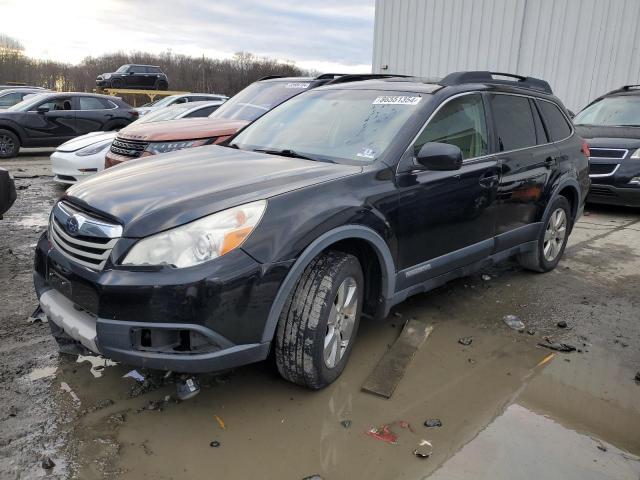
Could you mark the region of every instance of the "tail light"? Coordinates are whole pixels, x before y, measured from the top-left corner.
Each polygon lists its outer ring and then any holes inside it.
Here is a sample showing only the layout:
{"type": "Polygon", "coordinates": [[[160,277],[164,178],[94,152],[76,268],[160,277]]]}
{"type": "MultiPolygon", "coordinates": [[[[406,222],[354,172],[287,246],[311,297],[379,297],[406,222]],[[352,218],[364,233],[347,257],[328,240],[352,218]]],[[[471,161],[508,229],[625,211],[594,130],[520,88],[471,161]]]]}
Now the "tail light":
{"type": "Polygon", "coordinates": [[[590,156],[590,151],[588,143],[585,141],[583,141],[582,145],[581,150],[586,157],[589,158],[590,156]]]}
{"type": "Polygon", "coordinates": [[[139,112],[136,110],[131,110],[131,113],[132,117],[137,118],[139,117],[139,112]]]}

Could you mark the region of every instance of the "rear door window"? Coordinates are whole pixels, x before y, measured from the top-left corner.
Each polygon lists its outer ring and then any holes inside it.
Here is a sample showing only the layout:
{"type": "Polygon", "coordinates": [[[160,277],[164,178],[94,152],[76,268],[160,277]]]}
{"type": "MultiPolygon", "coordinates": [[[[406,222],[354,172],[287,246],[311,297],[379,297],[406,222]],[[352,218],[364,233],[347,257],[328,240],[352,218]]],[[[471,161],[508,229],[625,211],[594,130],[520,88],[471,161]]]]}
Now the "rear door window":
{"type": "Polygon", "coordinates": [[[547,101],[539,101],[538,103],[541,109],[547,129],[547,130],[553,141],[558,141],[567,138],[571,133],[572,129],[564,114],[563,115],[558,106],[551,102],[547,101]]]}
{"type": "Polygon", "coordinates": [[[107,107],[100,99],[92,97],[79,97],[79,102],[80,110],[100,110],[108,108],[113,108],[111,107],[107,107]]]}
{"type": "Polygon", "coordinates": [[[497,144],[499,152],[515,150],[537,145],[535,124],[533,114],[527,97],[503,94],[494,94],[489,96],[495,127],[497,144]]]}

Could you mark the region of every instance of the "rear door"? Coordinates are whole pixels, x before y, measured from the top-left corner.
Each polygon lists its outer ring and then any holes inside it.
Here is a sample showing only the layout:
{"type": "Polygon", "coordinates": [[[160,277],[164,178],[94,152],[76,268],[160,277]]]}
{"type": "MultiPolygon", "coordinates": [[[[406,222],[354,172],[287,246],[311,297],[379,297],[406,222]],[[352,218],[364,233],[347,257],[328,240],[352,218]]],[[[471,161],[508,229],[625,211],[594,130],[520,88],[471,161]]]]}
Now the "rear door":
{"type": "Polygon", "coordinates": [[[463,164],[460,170],[452,171],[409,171],[398,175],[400,220],[399,239],[399,266],[402,271],[398,279],[398,289],[402,289],[458,267],[472,263],[489,255],[493,247],[494,227],[493,207],[497,191],[499,171],[496,159],[489,154],[489,136],[485,105],[481,94],[475,93],[452,98],[442,105],[419,135],[410,152],[414,157],[425,142],[438,142],[456,145],[462,150],[463,164]]]}
{"type": "Polygon", "coordinates": [[[557,170],[557,149],[550,141],[544,128],[536,102],[533,98],[521,95],[491,93],[488,97],[494,123],[495,139],[494,147],[497,153],[501,171],[496,208],[496,251],[500,251],[522,243],[535,240],[539,231],[539,226],[535,222],[539,219],[544,206],[543,201],[547,183],[557,170]]]}
{"type": "Polygon", "coordinates": [[[83,96],[78,96],[73,98],[77,109],[76,115],[77,127],[80,134],[103,130],[113,118],[116,106],[106,99],[97,97],[83,96]]]}

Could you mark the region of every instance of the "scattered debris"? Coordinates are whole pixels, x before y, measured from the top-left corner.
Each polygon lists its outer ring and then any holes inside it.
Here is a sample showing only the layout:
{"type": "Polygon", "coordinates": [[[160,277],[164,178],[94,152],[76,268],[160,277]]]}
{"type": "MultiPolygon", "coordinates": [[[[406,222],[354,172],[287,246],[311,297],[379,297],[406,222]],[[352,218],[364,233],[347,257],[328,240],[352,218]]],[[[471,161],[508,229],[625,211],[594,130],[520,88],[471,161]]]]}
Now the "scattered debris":
{"type": "Polygon", "coordinates": [[[41,464],[42,468],[46,470],[50,470],[54,468],[56,464],[55,463],[49,456],[43,456],[41,464]]]}
{"type": "Polygon", "coordinates": [[[475,359],[471,358],[469,358],[467,359],[468,363],[473,364],[477,363],[476,362],[475,359]]]}
{"type": "Polygon", "coordinates": [[[466,337],[462,337],[458,339],[458,343],[465,346],[469,346],[473,342],[473,338],[472,336],[468,336],[466,337]]]}
{"type": "Polygon", "coordinates": [[[225,423],[218,415],[214,415],[215,418],[219,426],[222,430],[225,430],[226,428],[225,423]]]}
{"type": "Polygon", "coordinates": [[[442,423],[440,419],[434,418],[432,419],[428,419],[424,422],[424,426],[429,428],[436,427],[442,427],[442,423]]]}
{"type": "Polygon", "coordinates": [[[379,440],[392,444],[396,444],[397,436],[391,429],[392,425],[398,424],[402,428],[409,429],[412,433],[413,431],[409,423],[405,421],[398,421],[375,428],[372,428],[365,432],[368,435],[379,440]]]}
{"type": "Polygon", "coordinates": [[[27,323],[31,324],[38,323],[47,323],[48,319],[46,315],[39,305],[38,306],[27,320],[27,323]]]}
{"type": "Polygon", "coordinates": [[[78,355],[76,363],[82,363],[87,362],[91,365],[90,370],[91,374],[96,378],[101,378],[104,372],[103,371],[105,367],[110,366],[114,366],[118,363],[99,355],[78,355]]]}
{"type": "Polygon", "coordinates": [[[394,312],[393,315],[397,318],[401,318],[402,316],[403,315],[399,312],[394,312]]]}
{"type": "Polygon", "coordinates": [[[510,327],[511,328],[520,332],[522,332],[525,330],[525,326],[523,322],[515,315],[509,314],[510,315],[505,315],[503,318],[504,323],[510,327]]]}
{"type": "Polygon", "coordinates": [[[557,322],[557,327],[562,329],[567,328],[567,322],[563,320],[557,322]]]}
{"type": "Polygon", "coordinates": [[[352,423],[352,421],[350,420],[342,420],[340,423],[343,428],[347,429],[351,427],[352,423]]]}
{"type": "Polygon", "coordinates": [[[108,417],[108,422],[111,423],[116,424],[120,424],[118,425],[125,423],[126,419],[126,415],[123,413],[118,413],[112,415],[108,417]]]}
{"type": "Polygon", "coordinates": [[[608,448],[601,443],[599,441],[596,446],[598,449],[604,452],[607,452],[608,448]]]}
{"type": "Polygon", "coordinates": [[[61,382],[60,386],[62,390],[68,393],[71,397],[74,402],[79,405],[81,402],[79,398],[76,394],[66,382],[61,382]]]}
{"type": "Polygon", "coordinates": [[[636,382],[640,384],[640,371],[638,371],[635,376],[634,379],[636,382]]]}
{"type": "Polygon", "coordinates": [[[139,382],[143,382],[145,381],[145,377],[137,370],[131,370],[121,378],[132,378],[137,381],[139,382]]]}
{"type": "Polygon", "coordinates": [[[548,343],[538,342],[538,346],[561,352],[571,352],[576,351],[576,347],[572,345],[560,342],[552,342],[549,338],[545,337],[545,341],[548,343]]]}
{"type": "Polygon", "coordinates": [[[541,366],[547,363],[554,358],[556,354],[554,353],[550,353],[541,360],[537,365],[537,367],[541,366]]]}
{"type": "Polygon", "coordinates": [[[220,446],[221,445],[219,441],[212,441],[211,443],[210,441],[210,446],[216,448],[220,446]]]}
{"type": "Polygon", "coordinates": [[[194,377],[185,376],[181,376],[179,380],[176,382],[176,386],[177,396],[181,401],[185,401],[194,397],[200,393],[200,387],[197,381],[194,377]]]}
{"type": "Polygon", "coordinates": [[[386,398],[390,398],[396,388],[417,351],[433,330],[433,326],[427,325],[415,319],[410,319],[405,325],[398,338],[388,351],[385,353],[363,385],[362,390],[379,395],[386,398]]]}
{"type": "Polygon", "coordinates": [[[489,281],[493,278],[489,275],[485,274],[482,275],[482,280],[485,281],[489,281]]]}
{"type": "Polygon", "coordinates": [[[425,440],[421,440],[421,441],[416,449],[414,449],[413,453],[416,457],[420,458],[425,459],[429,458],[433,452],[433,446],[429,441],[425,440]]]}
{"type": "Polygon", "coordinates": [[[531,329],[527,329],[526,333],[531,336],[535,335],[536,331],[537,330],[531,329]]]}
{"type": "Polygon", "coordinates": [[[15,405],[11,405],[9,409],[9,414],[8,412],[9,417],[16,417],[18,413],[19,410],[18,409],[15,405]]]}

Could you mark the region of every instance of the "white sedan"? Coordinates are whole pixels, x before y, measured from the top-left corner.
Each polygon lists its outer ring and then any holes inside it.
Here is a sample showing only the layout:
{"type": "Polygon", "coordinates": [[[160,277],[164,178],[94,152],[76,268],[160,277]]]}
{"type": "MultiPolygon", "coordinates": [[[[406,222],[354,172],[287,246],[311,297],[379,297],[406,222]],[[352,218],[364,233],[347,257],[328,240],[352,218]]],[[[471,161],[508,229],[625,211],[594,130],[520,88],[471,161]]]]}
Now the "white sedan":
{"type": "MultiPolygon", "coordinates": [[[[105,155],[117,133],[112,131],[108,132],[99,131],[77,137],[59,146],[50,157],[54,176],[54,181],[65,184],[73,184],[86,178],[104,169],[105,155]]],[[[201,102],[192,102],[161,108],[149,113],[131,124],[147,123],[183,118],[206,117],[218,108],[225,101],[205,101],[201,102]]]]}

